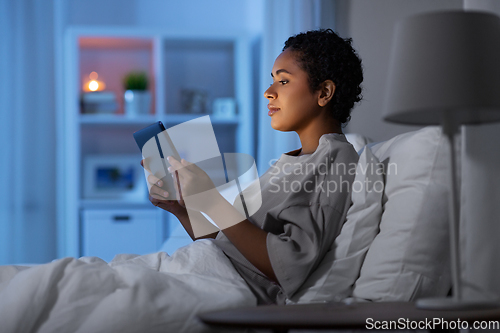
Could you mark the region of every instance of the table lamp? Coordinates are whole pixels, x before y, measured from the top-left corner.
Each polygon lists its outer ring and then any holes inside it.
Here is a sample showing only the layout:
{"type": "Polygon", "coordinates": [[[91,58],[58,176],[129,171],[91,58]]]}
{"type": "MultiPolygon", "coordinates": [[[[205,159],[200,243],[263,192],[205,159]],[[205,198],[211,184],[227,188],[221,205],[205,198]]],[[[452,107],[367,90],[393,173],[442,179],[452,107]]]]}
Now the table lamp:
{"type": "Polygon", "coordinates": [[[456,173],[456,161],[454,145],[454,138],[461,125],[487,123],[500,121],[500,17],[484,12],[446,11],[421,14],[409,17],[397,24],[393,41],[386,97],[384,120],[395,123],[417,125],[441,125],[449,143],[450,153],[450,177],[449,216],[452,289],[452,297],[421,299],[416,302],[416,307],[428,309],[474,309],[500,306],[496,303],[466,301],[462,299],[461,290],[459,231],[459,210],[456,173]]]}

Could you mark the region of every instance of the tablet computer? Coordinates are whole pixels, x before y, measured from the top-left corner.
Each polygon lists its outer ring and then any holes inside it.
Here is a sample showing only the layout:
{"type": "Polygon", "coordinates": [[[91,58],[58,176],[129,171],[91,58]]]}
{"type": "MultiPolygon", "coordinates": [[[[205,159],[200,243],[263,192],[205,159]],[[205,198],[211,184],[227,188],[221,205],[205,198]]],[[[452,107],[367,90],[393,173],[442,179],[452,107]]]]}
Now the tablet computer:
{"type": "MultiPolygon", "coordinates": [[[[146,179],[149,174],[152,174],[163,181],[162,189],[169,193],[169,200],[177,200],[173,179],[168,171],[168,162],[166,162],[166,157],[171,156],[180,161],[180,157],[162,122],[158,121],[132,134],[142,154],[143,157],[146,179]]],[[[148,182],[148,189],[149,191],[151,186],[148,182]]]]}

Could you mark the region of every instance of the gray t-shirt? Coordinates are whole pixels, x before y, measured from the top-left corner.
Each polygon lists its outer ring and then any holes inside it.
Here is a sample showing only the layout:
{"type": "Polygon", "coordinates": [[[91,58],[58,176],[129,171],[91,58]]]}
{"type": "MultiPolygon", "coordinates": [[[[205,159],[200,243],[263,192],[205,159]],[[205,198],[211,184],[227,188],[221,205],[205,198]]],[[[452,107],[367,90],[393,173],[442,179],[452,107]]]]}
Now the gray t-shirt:
{"type": "MultiPolygon", "coordinates": [[[[345,219],[346,213],[350,205],[350,192],[358,156],[352,145],[348,143],[343,134],[325,134],[320,139],[318,148],[313,154],[294,156],[298,151],[285,154],[259,178],[262,205],[254,214],[249,217],[249,221],[268,232],[267,245],[270,260],[279,284],[270,280],[243,256],[221,231],[214,241],[226,254],[257,297],[260,304],[278,303],[282,304],[295,293],[319,264],[337,236],[345,219]]],[[[250,185],[243,193],[244,201],[252,201],[259,191],[259,186],[250,185]]]]}

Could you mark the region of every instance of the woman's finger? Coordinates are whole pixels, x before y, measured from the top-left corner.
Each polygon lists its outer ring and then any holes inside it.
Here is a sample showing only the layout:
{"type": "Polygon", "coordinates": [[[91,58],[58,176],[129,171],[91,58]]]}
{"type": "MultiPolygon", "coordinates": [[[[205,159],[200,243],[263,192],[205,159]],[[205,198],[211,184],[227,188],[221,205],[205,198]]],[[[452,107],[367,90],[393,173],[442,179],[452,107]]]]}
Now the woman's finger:
{"type": "Polygon", "coordinates": [[[153,185],[152,187],[151,185],[150,191],[149,189],[150,195],[154,195],[158,196],[163,199],[164,199],[168,198],[170,194],[166,191],[159,187],[155,185],[153,185]]]}
{"type": "Polygon", "coordinates": [[[190,172],[187,167],[183,165],[173,157],[169,156],[167,159],[171,165],[172,166],[168,167],[168,171],[172,174],[174,174],[175,173],[177,178],[182,182],[187,177],[189,177],[190,173],[190,172]]]}
{"type": "Polygon", "coordinates": [[[186,170],[190,170],[190,166],[195,164],[190,163],[183,159],[181,159],[181,161],[176,160],[174,157],[168,155],[167,160],[171,166],[171,167],[168,168],[171,173],[175,171],[186,170]]]}
{"type": "Polygon", "coordinates": [[[168,156],[167,159],[168,163],[172,166],[168,168],[171,169],[172,167],[173,171],[172,172],[179,169],[183,168],[183,165],[173,157],[172,156],[168,156]]]}
{"type": "Polygon", "coordinates": [[[147,180],[149,184],[158,186],[159,187],[163,186],[163,181],[157,177],[152,174],[150,174],[149,176],[148,174],[147,180]]]}
{"type": "Polygon", "coordinates": [[[178,161],[174,158],[170,156],[167,159],[171,165],[173,169],[169,168],[170,173],[171,172],[176,171],[183,171],[184,173],[188,172],[195,173],[201,170],[196,164],[189,162],[184,159],[181,159],[181,161],[178,161]]]}

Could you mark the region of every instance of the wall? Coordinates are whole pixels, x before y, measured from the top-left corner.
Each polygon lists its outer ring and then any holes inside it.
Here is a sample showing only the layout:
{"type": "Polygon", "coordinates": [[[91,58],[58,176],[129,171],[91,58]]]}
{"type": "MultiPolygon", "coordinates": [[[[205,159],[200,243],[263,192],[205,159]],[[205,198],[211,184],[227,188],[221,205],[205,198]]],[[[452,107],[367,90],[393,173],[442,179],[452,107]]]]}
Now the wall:
{"type": "MultiPolygon", "coordinates": [[[[462,143],[462,164],[461,179],[462,183],[461,202],[461,233],[463,293],[466,299],[498,300],[500,296],[500,264],[497,257],[500,252],[500,243],[497,238],[500,233],[500,212],[500,179],[497,174],[500,169],[500,150],[497,145],[500,140],[500,125],[496,124],[464,127],[462,143]]],[[[384,140],[417,127],[403,126],[386,123],[382,120],[385,90],[385,77],[388,69],[392,29],[397,21],[407,16],[421,12],[458,9],[488,11],[500,16],[500,1],[496,0],[376,0],[337,0],[336,16],[337,30],[341,35],[353,38],[355,47],[364,61],[365,79],[364,101],[354,109],[351,123],[346,130],[363,134],[377,141],[384,140]]]]}
{"type": "MultiPolygon", "coordinates": [[[[500,299],[500,262],[497,257],[500,252],[500,243],[497,238],[500,233],[500,212],[500,178],[497,173],[500,168],[500,150],[497,145],[500,140],[500,124],[488,124],[477,126],[468,126],[464,128],[463,154],[461,206],[462,256],[462,277],[464,281],[464,298],[476,300],[496,300],[500,299]]],[[[474,10],[487,11],[500,16],[500,0],[464,0],[464,10],[474,10]]]]}
{"type": "Polygon", "coordinates": [[[67,25],[127,25],[156,28],[170,29],[174,31],[198,32],[207,30],[211,32],[224,31],[239,31],[247,33],[260,33],[262,28],[262,0],[240,0],[236,1],[230,0],[191,0],[187,1],[165,0],[88,0],[84,1],[68,0],[66,6],[67,25]]]}
{"type": "Polygon", "coordinates": [[[353,38],[353,45],[358,52],[363,62],[364,72],[364,89],[362,102],[353,110],[352,119],[347,128],[348,132],[360,133],[376,141],[382,141],[401,133],[416,129],[417,127],[397,125],[384,122],[382,118],[384,103],[386,76],[389,65],[389,57],[394,26],[397,21],[411,15],[423,12],[440,10],[463,9],[463,0],[418,0],[336,0],[336,24],[337,30],[341,36],[353,38]]]}

